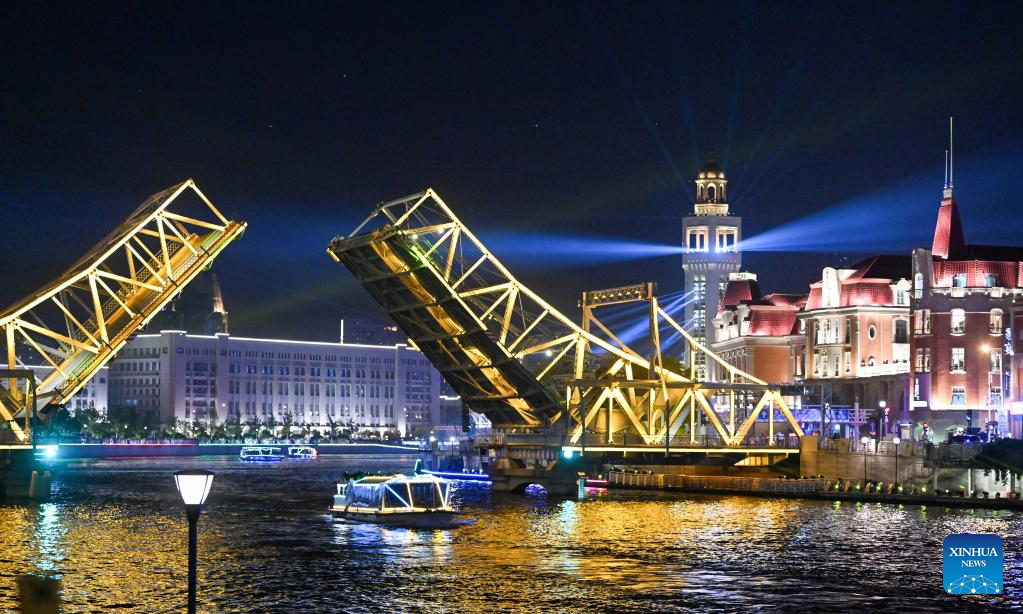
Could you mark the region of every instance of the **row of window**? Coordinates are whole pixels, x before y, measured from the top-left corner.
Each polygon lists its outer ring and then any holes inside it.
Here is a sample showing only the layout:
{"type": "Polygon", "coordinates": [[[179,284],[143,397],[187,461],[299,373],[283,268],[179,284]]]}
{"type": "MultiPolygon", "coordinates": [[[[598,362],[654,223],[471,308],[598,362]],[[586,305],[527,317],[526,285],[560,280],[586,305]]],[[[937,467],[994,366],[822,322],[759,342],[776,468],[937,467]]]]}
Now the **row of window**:
{"type": "MultiPolygon", "coordinates": [[[[959,374],[966,373],[966,360],[964,347],[951,347],[950,364],[950,372],[959,374]]],[[[931,348],[917,348],[915,355],[915,372],[931,372],[931,348]]],[[[989,373],[1002,373],[1002,351],[999,349],[993,349],[989,351],[989,373]]]]}

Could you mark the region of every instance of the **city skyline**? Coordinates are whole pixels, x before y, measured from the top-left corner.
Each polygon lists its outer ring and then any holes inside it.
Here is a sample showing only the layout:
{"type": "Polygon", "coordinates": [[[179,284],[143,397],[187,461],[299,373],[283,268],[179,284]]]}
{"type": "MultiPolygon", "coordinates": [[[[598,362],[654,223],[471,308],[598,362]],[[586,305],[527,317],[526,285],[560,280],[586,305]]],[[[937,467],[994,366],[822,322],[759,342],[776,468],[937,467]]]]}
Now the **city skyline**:
{"type": "Polygon", "coordinates": [[[622,7],[553,7],[535,32],[527,8],[437,5],[429,9],[382,7],[377,13],[350,15],[330,7],[319,24],[278,22],[272,8],[240,15],[231,7],[215,7],[207,24],[188,23],[156,6],[111,18],[74,12],[53,22],[26,12],[6,39],[15,67],[7,74],[26,87],[8,90],[11,113],[2,120],[11,145],[0,158],[10,180],[0,194],[5,211],[42,224],[88,210],[92,215],[74,225],[50,224],[46,233],[23,233],[13,224],[0,231],[9,253],[2,300],[11,303],[54,276],[155,190],[193,176],[226,211],[249,222],[247,235],[218,264],[234,327],[243,334],[311,339],[333,339],[339,315],[381,317],[358,289],[323,256],[323,246],[335,235],[350,232],[374,203],[435,186],[498,253],[561,306],[572,305],[582,290],[656,279],[665,294],[683,287],[675,247],[682,245],[682,217],[691,210],[696,170],[713,147],[729,175],[732,210],[744,218],[745,263],[768,288],[798,293],[835,254],[904,253],[929,243],[927,228],[899,221],[931,217],[941,186],[946,117],[957,116],[957,192],[968,234],[1011,245],[1018,229],[1001,221],[1017,217],[1021,179],[1011,170],[1023,157],[1023,122],[1013,110],[1023,85],[1011,42],[1019,8],[999,5],[975,12],[958,6],[920,16],[907,7],[873,8],[849,17],[834,9],[783,12],[744,3],[711,10],[713,27],[698,26],[676,7],[655,4],[629,10],[631,20],[620,19],[622,7]],[[391,31],[403,52],[388,51],[392,41],[367,42],[346,32],[391,31]],[[557,270],[540,273],[552,239],[563,241],[557,270]],[[148,45],[173,31],[189,32],[187,45],[148,45]],[[221,41],[216,20],[238,20],[238,32],[221,41]],[[494,40],[476,31],[478,21],[506,34],[494,40]],[[527,31],[529,45],[508,44],[527,31]],[[837,224],[850,230],[840,236],[826,230],[837,224]],[[143,27],[157,17],[166,30],[143,27]],[[74,86],[74,103],[60,92],[74,86]]]}

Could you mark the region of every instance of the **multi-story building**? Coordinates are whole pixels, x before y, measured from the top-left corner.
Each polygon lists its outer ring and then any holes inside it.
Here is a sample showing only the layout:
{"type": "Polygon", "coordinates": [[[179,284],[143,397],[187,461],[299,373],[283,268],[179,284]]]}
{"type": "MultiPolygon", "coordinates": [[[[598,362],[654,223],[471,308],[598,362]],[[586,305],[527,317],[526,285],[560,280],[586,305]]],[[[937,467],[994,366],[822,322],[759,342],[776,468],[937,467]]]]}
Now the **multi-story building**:
{"type": "Polygon", "coordinates": [[[806,304],[799,317],[806,334],[806,382],[827,381],[831,386],[834,403],[855,406],[868,410],[869,428],[874,433],[892,433],[896,423],[908,419],[910,404],[905,390],[909,372],[910,340],[910,262],[908,257],[879,255],[866,259],[847,269],[824,268],[821,281],[812,284],[806,304]]]}
{"type": "Polygon", "coordinates": [[[907,257],[873,256],[846,269],[824,268],[821,280],[812,284],[808,295],[761,294],[755,278],[751,273],[732,273],[715,325],[717,339],[711,347],[728,362],[769,383],[802,383],[827,386],[830,405],[864,409],[869,428],[875,432],[893,432],[896,423],[908,418],[910,405],[905,391],[910,365],[909,325],[910,263],[907,257]]]}
{"type": "MultiPolygon", "coordinates": [[[[94,376],[87,380],[84,386],[68,400],[65,406],[73,416],[79,410],[93,407],[102,414],[106,413],[108,402],[109,370],[108,366],[102,366],[94,376]]],[[[30,367],[38,380],[43,380],[52,373],[54,367],[47,365],[30,367]]]]}
{"type": "Polygon", "coordinates": [[[730,273],[728,284],[717,315],[714,321],[716,333],[712,349],[730,364],[764,381],[774,384],[786,384],[803,378],[805,336],[801,330],[798,315],[806,300],[806,295],[770,294],[762,297],[755,274],[746,272],[730,273]]]}
{"type": "Polygon", "coordinates": [[[421,353],[402,344],[383,346],[233,337],[227,334],[193,335],[180,331],[162,331],[157,334],[139,334],[127,344],[110,365],[110,406],[127,405],[152,413],[161,423],[173,418],[185,421],[238,419],[245,424],[290,417],[294,424],[325,430],[330,423],[353,424],[358,430],[382,433],[395,430],[411,436],[427,434],[440,406],[440,375],[421,353]]]}
{"type": "Polygon", "coordinates": [[[1022,348],[1015,345],[1022,322],[1016,318],[1023,295],[1023,247],[966,245],[960,216],[951,185],[946,185],[940,205],[931,249],[916,249],[913,253],[913,332],[911,342],[914,372],[909,388],[917,420],[928,422],[936,437],[943,438],[947,429],[957,427],[983,427],[988,423],[996,423],[1002,431],[1021,437],[1021,416],[1011,411],[1013,398],[1020,398],[1018,364],[1013,355],[1022,348]]]}
{"type": "MultiPolygon", "coordinates": [[[[737,272],[741,265],[741,252],[739,247],[741,236],[741,218],[729,215],[727,195],[727,181],[723,170],[712,156],[701,168],[696,179],[696,194],[695,215],[685,217],[683,223],[685,246],[683,254],[683,269],[685,273],[685,289],[693,299],[685,307],[685,325],[702,344],[714,341],[712,321],[716,314],[727,285],[729,273],[737,272]]],[[[703,353],[697,353],[695,369],[699,378],[714,378],[713,365],[707,365],[703,353]]]]}

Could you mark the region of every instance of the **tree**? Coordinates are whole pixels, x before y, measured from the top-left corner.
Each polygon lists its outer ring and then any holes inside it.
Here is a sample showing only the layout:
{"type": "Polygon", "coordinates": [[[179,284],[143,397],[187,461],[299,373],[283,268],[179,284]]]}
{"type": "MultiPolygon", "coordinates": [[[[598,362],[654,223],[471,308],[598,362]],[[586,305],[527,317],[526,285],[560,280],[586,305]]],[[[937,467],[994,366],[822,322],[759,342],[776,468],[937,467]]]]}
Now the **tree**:
{"type": "Polygon", "coordinates": [[[53,412],[47,420],[35,428],[38,435],[44,437],[53,437],[59,439],[65,437],[77,437],[81,435],[83,426],[70,412],[66,406],[60,406],[57,410],[53,412]]]}
{"type": "Polygon", "coordinates": [[[294,417],[290,410],[285,410],[282,416],[283,437],[286,441],[290,441],[292,436],[292,432],[291,430],[294,423],[294,417]]]}
{"type": "Polygon", "coordinates": [[[223,432],[226,437],[233,441],[238,441],[241,437],[243,430],[241,420],[239,415],[236,414],[229,417],[225,422],[223,428],[223,432]]]}

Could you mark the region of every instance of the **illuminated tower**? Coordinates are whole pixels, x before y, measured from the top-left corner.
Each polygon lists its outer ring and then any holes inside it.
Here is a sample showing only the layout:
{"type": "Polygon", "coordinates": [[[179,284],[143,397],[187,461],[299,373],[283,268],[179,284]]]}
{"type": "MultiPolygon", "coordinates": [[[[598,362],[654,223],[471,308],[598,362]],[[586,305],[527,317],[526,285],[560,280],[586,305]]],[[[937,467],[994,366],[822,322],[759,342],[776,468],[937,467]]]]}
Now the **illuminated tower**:
{"type": "MultiPolygon", "coordinates": [[[[691,298],[685,309],[686,326],[702,344],[715,341],[712,323],[727,285],[729,273],[739,271],[741,264],[741,254],[739,247],[741,232],[741,218],[729,215],[727,200],[727,181],[724,172],[711,153],[708,160],[700,169],[696,183],[695,215],[683,219],[685,246],[682,266],[685,273],[685,287],[691,298]]],[[[698,353],[696,359],[697,377],[714,379],[713,365],[709,372],[702,353],[698,353]]]]}

